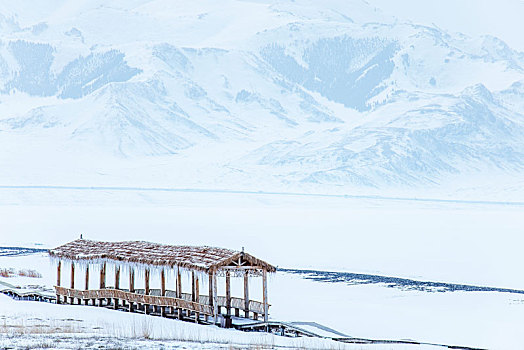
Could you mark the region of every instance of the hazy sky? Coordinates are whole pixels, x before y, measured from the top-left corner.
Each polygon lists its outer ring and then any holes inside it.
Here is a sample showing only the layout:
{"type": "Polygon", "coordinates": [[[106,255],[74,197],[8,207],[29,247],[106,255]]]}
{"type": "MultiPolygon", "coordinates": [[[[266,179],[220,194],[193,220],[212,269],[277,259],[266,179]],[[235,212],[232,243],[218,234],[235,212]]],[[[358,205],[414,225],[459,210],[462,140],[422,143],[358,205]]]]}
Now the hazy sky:
{"type": "Polygon", "coordinates": [[[487,34],[497,36],[516,49],[524,52],[524,0],[368,0],[368,2],[380,8],[385,12],[401,19],[408,19],[416,23],[429,24],[433,23],[442,28],[452,31],[459,31],[473,36],[487,34]]]}

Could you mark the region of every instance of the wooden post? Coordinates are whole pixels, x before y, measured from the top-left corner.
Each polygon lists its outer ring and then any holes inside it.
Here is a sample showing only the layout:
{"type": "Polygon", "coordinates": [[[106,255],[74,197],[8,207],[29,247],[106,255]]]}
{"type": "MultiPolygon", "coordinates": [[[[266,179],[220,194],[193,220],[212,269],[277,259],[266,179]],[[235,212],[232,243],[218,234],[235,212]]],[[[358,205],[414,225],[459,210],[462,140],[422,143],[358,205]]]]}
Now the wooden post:
{"type": "Polygon", "coordinates": [[[149,284],[150,280],[150,271],[147,267],[145,270],[145,295],[149,295],[150,293],[150,288],[149,284]]]}
{"type": "MultiPolygon", "coordinates": [[[[145,271],[145,295],[149,295],[150,293],[150,288],[149,284],[150,278],[150,272],[149,268],[146,268],[145,271]]],[[[147,314],[149,313],[149,306],[148,304],[144,304],[144,313],[147,314]]]]}
{"type": "Polygon", "coordinates": [[[209,304],[213,309],[213,275],[210,271],[209,273],[209,280],[208,284],[209,294],[209,304]]]}
{"type": "MultiPolygon", "coordinates": [[[[117,290],[119,289],[120,281],[120,268],[118,265],[115,269],[115,289],[117,290]]],[[[114,309],[118,309],[119,305],[119,301],[118,298],[114,298],[114,309]]]]}
{"type": "Polygon", "coordinates": [[[106,263],[104,262],[101,267],[100,274],[100,289],[105,289],[106,285],[106,263]]]}
{"type": "MultiPolygon", "coordinates": [[[[161,296],[165,296],[166,292],[165,285],[165,273],[163,268],[161,271],[161,296]]],[[[165,306],[161,306],[160,311],[162,317],[165,317],[165,306]]]]}
{"type": "Polygon", "coordinates": [[[85,290],[89,290],[89,265],[86,266],[85,277],[85,290]]]}
{"type": "MultiPolygon", "coordinates": [[[[61,262],[59,259],[57,266],[57,286],[59,287],[61,284],[61,262]]],[[[61,303],[60,297],[57,293],[56,298],[56,303],[59,304],[61,303]]]]}
{"type": "MultiPolygon", "coordinates": [[[[106,283],[106,263],[104,262],[101,267],[100,274],[100,289],[105,289],[106,283]]],[[[99,306],[102,306],[103,300],[104,299],[99,299],[99,306]]]]}
{"type": "Polygon", "coordinates": [[[117,289],[118,290],[120,286],[120,267],[116,267],[115,272],[115,289],[117,289]]]}
{"type": "MultiPolygon", "coordinates": [[[[134,286],[134,269],[131,267],[129,267],[129,292],[132,293],[135,291],[134,286]]],[[[133,312],[133,303],[131,302],[129,302],[129,312],[133,312]]]]}
{"type": "MultiPolygon", "coordinates": [[[[182,297],[182,286],[181,275],[179,266],[177,266],[177,283],[176,294],[179,299],[182,297]]],[[[182,310],[183,309],[179,308],[177,310],[177,317],[178,319],[182,319],[182,310]]]]}
{"type": "Polygon", "coordinates": [[[212,275],[213,273],[213,296],[212,294],[213,302],[213,307],[214,321],[215,325],[218,321],[218,302],[217,283],[217,278],[216,273],[213,269],[212,275]]]}
{"type": "Polygon", "coordinates": [[[231,316],[231,290],[230,271],[226,271],[226,312],[227,316],[231,316]]]}
{"type": "Polygon", "coordinates": [[[263,273],[263,295],[264,315],[264,322],[267,322],[268,320],[268,305],[267,286],[267,272],[264,268],[263,273]]]}
{"type": "MultiPolygon", "coordinates": [[[[199,288],[199,280],[197,276],[195,283],[195,302],[198,303],[199,303],[199,295],[200,297],[199,288]]],[[[195,311],[195,322],[198,323],[199,319],[199,313],[195,311]]]]}
{"type": "MultiPolygon", "coordinates": [[[[89,263],[86,267],[85,276],[85,290],[89,290],[89,263]]],[[[85,305],[88,305],[89,299],[85,299],[84,302],[85,305]]]]}
{"type": "Polygon", "coordinates": [[[71,262],[71,275],[70,288],[73,289],[75,288],[75,267],[73,262],[71,262]]]}
{"type": "Polygon", "coordinates": [[[250,271],[246,270],[244,272],[244,316],[245,318],[249,318],[249,272],[250,271]]]}
{"type": "Polygon", "coordinates": [[[195,302],[195,273],[193,270],[191,273],[191,288],[192,286],[191,293],[191,301],[195,302]]]}
{"type": "MultiPolygon", "coordinates": [[[[70,288],[73,289],[75,288],[75,269],[74,262],[71,262],[71,275],[70,288]]],[[[74,304],[74,299],[72,296],[70,299],[70,303],[73,304],[74,304]]]]}

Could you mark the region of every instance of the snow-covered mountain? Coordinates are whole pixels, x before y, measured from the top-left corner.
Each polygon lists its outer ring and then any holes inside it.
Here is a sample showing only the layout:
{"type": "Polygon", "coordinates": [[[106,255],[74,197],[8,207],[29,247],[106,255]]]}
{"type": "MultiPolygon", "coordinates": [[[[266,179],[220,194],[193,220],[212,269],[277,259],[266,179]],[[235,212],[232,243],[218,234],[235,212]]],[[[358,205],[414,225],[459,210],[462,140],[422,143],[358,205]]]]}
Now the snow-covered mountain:
{"type": "Polygon", "coordinates": [[[0,5],[0,180],[2,184],[27,184],[124,185],[296,190],[350,193],[393,189],[422,188],[438,191],[451,183],[472,185],[480,192],[523,184],[524,159],[524,53],[513,50],[496,37],[473,38],[428,26],[401,22],[363,1],[185,1],[54,1],[44,5],[8,2],[0,5]],[[470,179],[480,179],[474,186],[470,179]]]}

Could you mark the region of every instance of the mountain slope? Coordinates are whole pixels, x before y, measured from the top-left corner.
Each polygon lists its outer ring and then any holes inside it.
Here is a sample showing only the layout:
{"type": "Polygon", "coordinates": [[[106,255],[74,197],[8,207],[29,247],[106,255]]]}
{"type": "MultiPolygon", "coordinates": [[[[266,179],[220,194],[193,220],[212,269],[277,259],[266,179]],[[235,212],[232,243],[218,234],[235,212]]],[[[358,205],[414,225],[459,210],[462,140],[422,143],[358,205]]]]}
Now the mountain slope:
{"type": "Polygon", "coordinates": [[[233,188],[290,188],[308,191],[344,191],[407,188],[437,188],[453,180],[466,181],[471,177],[517,179],[524,166],[524,111],[522,85],[524,81],[524,54],[513,50],[496,37],[470,38],[464,35],[448,33],[438,28],[395,21],[363,1],[317,3],[313,2],[227,1],[219,5],[205,2],[133,1],[107,5],[101,2],[71,4],[58,0],[45,9],[20,8],[20,4],[5,5],[0,16],[0,145],[11,152],[0,156],[5,171],[0,176],[3,183],[53,179],[53,169],[36,169],[29,177],[19,165],[48,157],[55,164],[63,157],[62,173],[69,174],[68,182],[83,181],[104,184],[103,172],[117,179],[121,172],[110,164],[127,164],[141,169],[127,180],[147,186],[154,177],[172,187],[202,184],[233,188]],[[93,151],[100,156],[78,170],[67,159],[92,158],[93,151]],[[184,172],[183,182],[177,174],[184,172]]]}

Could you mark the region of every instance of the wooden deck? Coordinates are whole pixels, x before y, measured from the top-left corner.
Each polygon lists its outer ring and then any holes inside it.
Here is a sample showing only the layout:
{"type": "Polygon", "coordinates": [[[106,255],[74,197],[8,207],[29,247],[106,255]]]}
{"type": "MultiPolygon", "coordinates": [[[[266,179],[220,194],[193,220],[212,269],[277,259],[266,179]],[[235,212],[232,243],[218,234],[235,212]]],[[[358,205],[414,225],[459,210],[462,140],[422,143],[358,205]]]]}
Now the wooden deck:
{"type": "MultiPolygon", "coordinates": [[[[176,298],[176,292],[167,289],[164,297],[159,289],[151,289],[149,294],[145,295],[143,289],[138,289],[133,292],[122,289],[116,289],[109,287],[104,289],[90,290],[81,290],[56,286],[55,287],[57,297],[61,297],[66,303],[69,298],[69,303],[74,304],[75,299],[79,305],[81,303],[87,304],[91,300],[94,306],[97,300],[112,300],[115,305],[133,305],[145,305],[157,307],[168,307],[187,311],[209,316],[213,316],[213,306],[210,305],[209,296],[205,295],[200,295],[197,302],[192,300],[192,294],[182,293],[180,298],[176,298]]],[[[231,306],[228,314],[227,306],[227,298],[224,296],[218,296],[217,303],[219,314],[239,316],[241,309],[247,319],[250,314],[255,321],[260,317],[264,318],[264,304],[253,300],[249,300],[249,309],[245,311],[245,301],[241,298],[231,297],[231,306]],[[221,309],[226,313],[220,313],[221,309]]]]}

